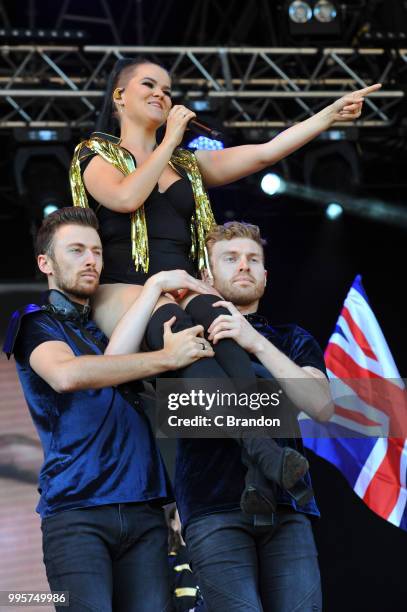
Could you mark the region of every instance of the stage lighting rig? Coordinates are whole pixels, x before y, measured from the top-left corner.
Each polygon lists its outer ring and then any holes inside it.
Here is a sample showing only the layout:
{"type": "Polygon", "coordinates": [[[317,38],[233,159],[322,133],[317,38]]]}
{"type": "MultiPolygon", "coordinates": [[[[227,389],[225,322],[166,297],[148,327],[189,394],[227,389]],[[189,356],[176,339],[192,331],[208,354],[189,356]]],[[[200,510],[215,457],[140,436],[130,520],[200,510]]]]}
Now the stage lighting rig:
{"type": "Polygon", "coordinates": [[[337,10],[333,2],[326,0],[318,0],[314,7],[313,14],[316,20],[322,23],[330,23],[334,21],[337,17],[337,10]]]}
{"type": "Polygon", "coordinates": [[[312,18],[313,14],[312,9],[309,3],[301,0],[295,0],[288,6],[288,11],[289,17],[292,22],[296,24],[301,24],[309,22],[312,18]]]}
{"type": "Polygon", "coordinates": [[[49,145],[39,144],[35,146],[23,146],[18,148],[14,160],[14,174],[18,193],[28,216],[32,221],[34,227],[38,227],[43,218],[58,208],[71,205],[71,197],[69,188],[68,173],[70,162],[70,156],[67,149],[61,145],[49,145]]]}
{"type": "Polygon", "coordinates": [[[352,194],[356,191],[361,181],[361,175],[360,160],[355,145],[347,141],[338,141],[322,145],[316,144],[305,152],[303,165],[304,179],[305,185],[310,189],[321,189],[329,191],[342,192],[352,194]]]}
{"type": "Polygon", "coordinates": [[[61,29],[27,28],[0,28],[0,40],[4,42],[17,43],[38,42],[42,42],[42,43],[51,41],[56,42],[84,42],[87,37],[87,33],[83,30],[61,29]]]}
{"type": "Polygon", "coordinates": [[[187,144],[188,149],[205,150],[220,150],[224,148],[224,143],[219,140],[213,139],[203,136],[197,136],[187,144]]]}
{"type": "Polygon", "coordinates": [[[23,143],[35,143],[56,142],[63,143],[70,142],[71,138],[71,131],[69,127],[51,128],[38,128],[22,127],[13,129],[13,135],[16,142],[23,143]]]}
{"type": "Polygon", "coordinates": [[[341,6],[338,1],[330,0],[288,0],[286,5],[289,27],[289,33],[296,37],[329,37],[341,35],[341,6]]]}

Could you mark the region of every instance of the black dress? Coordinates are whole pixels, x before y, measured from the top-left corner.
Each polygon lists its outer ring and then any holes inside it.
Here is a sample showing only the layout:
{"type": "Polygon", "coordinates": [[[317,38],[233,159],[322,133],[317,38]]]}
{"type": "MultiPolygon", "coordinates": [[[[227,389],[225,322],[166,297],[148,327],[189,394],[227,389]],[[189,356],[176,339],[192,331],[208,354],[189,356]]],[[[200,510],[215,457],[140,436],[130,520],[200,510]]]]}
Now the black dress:
{"type": "MultiPolygon", "coordinates": [[[[164,270],[183,269],[193,276],[197,275],[196,263],[190,258],[191,240],[191,218],[195,209],[195,204],[192,189],[189,181],[185,176],[181,176],[163,193],[159,193],[157,184],[144,204],[149,246],[149,268],[148,273],[136,270],[131,251],[131,225],[129,213],[116,212],[101,205],[87,192],[89,206],[96,212],[100,226],[99,232],[102,239],[104,266],[100,280],[101,284],[114,283],[143,284],[149,276],[164,270]]],[[[94,154],[85,158],[81,163],[82,174],[94,154]]]]}

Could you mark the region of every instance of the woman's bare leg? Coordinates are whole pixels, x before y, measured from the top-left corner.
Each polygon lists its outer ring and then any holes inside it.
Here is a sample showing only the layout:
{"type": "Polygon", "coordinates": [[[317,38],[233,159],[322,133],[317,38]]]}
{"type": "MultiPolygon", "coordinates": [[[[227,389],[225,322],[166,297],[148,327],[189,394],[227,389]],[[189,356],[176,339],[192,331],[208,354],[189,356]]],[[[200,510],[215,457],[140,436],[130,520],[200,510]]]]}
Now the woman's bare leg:
{"type": "MultiPolygon", "coordinates": [[[[139,297],[143,287],[140,285],[118,283],[112,284],[104,284],[100,286],[92,300],[93,319],[99,327],[109,339],[117,324],[121,318],[139,297]]],[[[174,301],[170,296],[161,296],[158,300],[154,310],[162,305],[166,303],[170,303],[174,301]]]]}
{"type": "MultiPolygon", "coordinates": [[[[178,301],[178,304],[185,310],[186,307],[193,299],[201,294],[195,292],[189,291],[182,299],[178,301]]],[[[219,300],[223,300],[224,299],[218,291],[212,287],[208,285],[208,289],[207,294],[217,296],[219,300]]]]}
{"type": "Polygon", "coordinates": [[[142,285],[136,285],[119,283],[113,284],[104,284],[100,286],[92,300],[93,318],[100,329],[104,332],[107,337],[110,337],[117,323],[123,315],[139,296],[142,289],[142,285]]]}

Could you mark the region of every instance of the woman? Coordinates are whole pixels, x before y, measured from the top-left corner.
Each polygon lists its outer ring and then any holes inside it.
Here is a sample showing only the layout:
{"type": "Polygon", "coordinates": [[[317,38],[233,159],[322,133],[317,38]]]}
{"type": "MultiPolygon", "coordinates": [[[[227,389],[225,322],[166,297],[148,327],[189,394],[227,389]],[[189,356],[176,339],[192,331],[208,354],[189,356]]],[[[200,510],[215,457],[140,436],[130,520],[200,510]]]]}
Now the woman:
{"type": "MultiPolygon", "coordinates": [[[[360,116],[364,96],[380,88],[378,84],[352,93],[335,102],[314,116],[282,133],[268,143],[228,148],[220,151],[198,151],[194,154],[178,148],[188,124],[196,115],[183,105],[172,105],[170,75],[162,66],[144,59],[118,61],[110,79],[98,129],[110,132],[112,118],[117,119],[120,129],[120,139],[99,131],[77,147],[71,169],[71,183],[75,205],[92,206],[98,214],[102,241],[104,245],[104,270],[94,310],[97,323],[109,337],[121,316],[138,297],[147,278],[163,270],[183,270],[189,274],[181,277],[179,289],[187,288],[191,291],[176,304],[170,297],[160,298],[149,326],[146,338],[148,349],[158,349],[162,343],[162,324],[175,315],[177,319],[175,331],[201,322],[206,329],[223,310],[210,307],[219,297],[196,294],[206,291],[202,284],[192,278],[207,265],[204,243],[205,235],[214,221],[205,188],[224,185],[266,168],[307,143],[338,120],[354,119],[360,116]],[[158,146],[156,138],[157,130],[165,124],[165,135],[158,146]]],[[[231,340],[223,340],[214,345],[215,359],[202,359],[182,374],[188,378],[222,378],[226,375],[233,378],[234,384],[252,377],[249,356],[231,340]]],[[[276,444],[269,455],[263,453],[262,441],[241,442],[249,456],[262,466],[265,475],[290,490],[309,467],[305,459],[294,451],[283,452],[276,444]]],[[[304,502],[304,491],[292,493],[304,502]]]]}
{"type": "MultiPolygon", "coordinates": [[[[79,171],[79,162],[83,173],[83,182],[90,197],[90,205],[96,208],[100,220],[105,264],[101,287],[95,307],[96,321],[109,335],[120,317],[134,301],[148,276],[165,269],[183,269],[193,275],[206,264],[200,235],[195,250],[195,262],[188,257],[191,245],[190,221],[195,209],[193,194],[184,176],[189,172],[180,164],[179,145],[189,122],[196,115],[184,106],[171,104],[171,77],[164,68],[145,59],[118,61],[112,73],[98,127],[104,133],[112,129],[112,119],[116,118],[120,127],[120,140],[102,133],[102,142],[120,142],[120,149],[134,159],[126,160],[129,167],[134,163],[134,170],[125,174],[126,170],[109,162],[100,147],[88,148],[90,140],[78,146],[71,172],[71,180],[75,205],[83,204],[81,177],[79,171]],[[128,214],[133,216],[133,229],[137,239],[133,241],[133,254],[130,249],[128,214]],[[161,143],[157,146],[156,131],[166,123],[166,129],[161,143]],[[148,243],[140,231],[144,214],[147,222],[148,243]]],[[[259,171],[277,162],[310,141],[338,120],[352,120],[360,117],[364,96],[380,88],[378,84],[346,95],[310,118],[286,130],[265,144],[237,146],[217,151],[198,151],[189,157],[195,160],[205,188],[224,185],[259,171]]],[[[197,231],[202,232],[214,222],[209,203],[202,204],[205,193],[195,196],[201,200],[200,212],[203,217],[197,231]]],[[[200,189],[195,176],[191,182],[193,190],[200,189]]]]}

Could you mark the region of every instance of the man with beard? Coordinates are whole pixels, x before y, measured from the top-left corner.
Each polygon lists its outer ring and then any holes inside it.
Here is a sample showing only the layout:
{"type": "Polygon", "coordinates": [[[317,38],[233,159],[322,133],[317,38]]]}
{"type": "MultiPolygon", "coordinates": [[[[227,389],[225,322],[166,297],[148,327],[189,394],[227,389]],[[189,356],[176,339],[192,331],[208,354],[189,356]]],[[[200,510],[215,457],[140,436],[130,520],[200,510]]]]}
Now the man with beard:
{"type": "Polygon", "coordinates": [[[152,311],[162,292],[174,290],[181,286],[198,292],[206,289],[204,284],[182,271],[161,272],[148,280],[143,289],[143,297],[126,313],[109,341],[90,319],[89,298],[97,291],[102,265],[102,250],[97,219],[92,210],[83,208],[65,208],[55,212],[45,219],[38,233],[36,245],[38,267],[47,276],[49,288],[42,306],[30,305],[15,314],[9,328],[4,350],[9,354],[14,353],[19,376],[30,412],[43,446],[44,460],[39,479],[40,500],[37,509],[42,519],[44,561],[51,590],[69,592],[69,610],[76,611],[89,610],[131,612],[148,612],[170,610],[167,553],[167,531],[162,505],[171,499],[171,490],[166,472],[138,395],[140,387],[123,384],[187,366],[204,356],[212,356],[213,352],[208,342],[199,336],[203,329],[200,325],[174,334],[171,329],[174,319],[165,324],[164,349],[150,353],[122,354],[120,338],[125,330],[134,347],[139,346],[152,311]]]}
{"type": "MultiPolygon", "coordinates": [[[[245,515],[239,507],[240,496],[245,485],[245,469],[240,457],[240,450],[235,441],[228,439],[184,439],[179,442],[176,471],[176,497],[193,568],[209,610],[268,612],[321,611],[320,575],[310,519],[319,516],[315,498],[301,506],[283,490],[276,487],[277,510],[270,518],[245,515]]],[[[294,405],[320,421],[328,420],[333,412],[322,352],[311,335],[296,325],[271,326],[265,317],[256,313],[266,285],[267,273],[264,267],[263,241],[257,226],[235,222],[213,228],[206,241],[211,269],[206,272],[207,281],[225,298],[213,305],[226,307],[230,314],[220,314],[208,329],[208,339],[215,345],[223,338],[232,338],[249,353],[258,376],[276,380],[294,405]]],[[[289,446],[303,453],[301,439],[276,439],[281,446],[289,446]]],[[[304,478],[307,485],[312,486],[308,472],[304,478]]]]}

